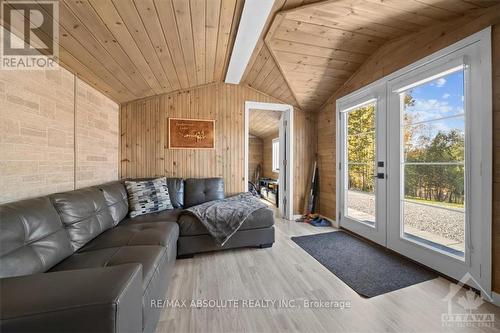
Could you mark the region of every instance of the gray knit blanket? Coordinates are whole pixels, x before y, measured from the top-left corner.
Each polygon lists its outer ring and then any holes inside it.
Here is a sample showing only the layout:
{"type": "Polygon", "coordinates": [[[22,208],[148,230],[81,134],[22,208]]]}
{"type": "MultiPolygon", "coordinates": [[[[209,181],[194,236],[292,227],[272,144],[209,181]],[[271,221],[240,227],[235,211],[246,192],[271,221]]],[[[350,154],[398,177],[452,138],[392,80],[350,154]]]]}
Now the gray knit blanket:
{"type": "Polygon", "coordinates": [[[184,210],[182,214],[190,214],[196,217],[207,229],[210,234],[215,240],[219,246],[223,246],[253,212],[267,206],[258,199],[247,192],[234,196],[219,200],[210,201],[184,210]]]}

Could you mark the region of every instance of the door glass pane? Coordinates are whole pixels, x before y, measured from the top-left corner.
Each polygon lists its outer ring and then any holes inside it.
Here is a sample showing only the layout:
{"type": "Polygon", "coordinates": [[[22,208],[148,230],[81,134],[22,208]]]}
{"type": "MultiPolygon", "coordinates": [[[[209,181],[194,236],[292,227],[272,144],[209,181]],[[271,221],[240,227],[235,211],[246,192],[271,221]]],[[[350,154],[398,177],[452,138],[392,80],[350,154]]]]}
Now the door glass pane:
{"type": "Polygon", "coordinates": [[[346,173],[345,206],[346,216],[367,224],[371,226],[375,226],[375,181],[374,176],[375,170],[376,144],[375,127],[375,103],[370,103],[350,111],[346,115],[347,122],[346,157],[346,173]]]}
{"type": "Polygon", "coordinates": [[[464,87],[464,70],[460,70],[414,87],[401,93],[403,146],[401,160],[402,181],[401,198],[402,221],[403,229],[402,236],[432,248],[463,258],[465,246],[465,132],[464,87]]]}

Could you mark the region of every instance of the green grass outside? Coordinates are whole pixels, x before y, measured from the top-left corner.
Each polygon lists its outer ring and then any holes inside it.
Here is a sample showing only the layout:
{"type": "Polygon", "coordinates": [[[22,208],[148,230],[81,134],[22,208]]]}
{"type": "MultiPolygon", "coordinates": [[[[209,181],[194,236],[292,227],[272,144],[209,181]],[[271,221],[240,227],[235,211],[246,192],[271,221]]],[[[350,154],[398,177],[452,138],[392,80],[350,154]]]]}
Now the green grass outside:
{"type": "Polygon", "coordinates": [[[411,202],[422,203],[439,206],[446,207],[455,208],[459,208],[463,209],[464,208],[464,204],[450,203],[446,202],[442,202],[434,200],[428,200],[416,197],[406,196],[405,195],[405,199],[411,202]]]}

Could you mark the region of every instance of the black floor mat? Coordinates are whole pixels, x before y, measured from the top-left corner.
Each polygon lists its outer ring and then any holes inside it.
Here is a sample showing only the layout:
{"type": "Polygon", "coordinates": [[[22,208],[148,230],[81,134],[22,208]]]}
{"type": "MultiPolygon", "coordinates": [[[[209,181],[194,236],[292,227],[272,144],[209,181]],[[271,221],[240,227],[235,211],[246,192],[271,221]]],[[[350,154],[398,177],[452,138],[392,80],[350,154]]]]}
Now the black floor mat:
{"type": "Polygon", "coordinates": [[[372,297],[403,288],[438,277],[437,274],[395,253],[342,231],[296,237],[291,239],[359,294],[365,297],[372,297]]]}

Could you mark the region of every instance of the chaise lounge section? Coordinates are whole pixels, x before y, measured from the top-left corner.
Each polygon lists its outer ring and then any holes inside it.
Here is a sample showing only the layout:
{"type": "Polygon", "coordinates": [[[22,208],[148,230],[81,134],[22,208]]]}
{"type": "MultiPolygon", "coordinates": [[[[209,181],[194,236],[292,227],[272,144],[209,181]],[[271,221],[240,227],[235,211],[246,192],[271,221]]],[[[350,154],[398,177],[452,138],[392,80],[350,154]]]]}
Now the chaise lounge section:
{"type": "Polygon", "coordinates": [[[184,179],[172,178],[166,180],[174,209],[130,218],[126,189],[122,181],[0,205],[0,291],[2,295],[0,310],[0,330],[7,332],[67,331],[78,332],[92,331],[107,332],[154,332],[162,309],[151,306],[153,300],[164,298],[174,267],[177,256],[244,246],[265,247],[271,246],[274,241],[274,213],[266,208],[257,210],[248,217],[241,227],[223,247],[218,247],[200,221],[191,216],[182,214],[184,208],[205,202],[224,198],[223,180],[218,178],[202,179],[184,179]]]}

